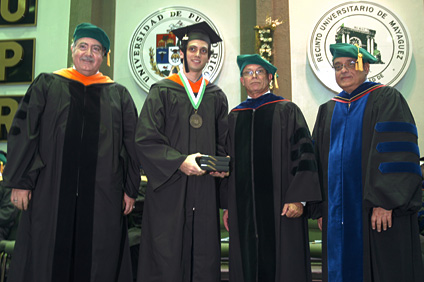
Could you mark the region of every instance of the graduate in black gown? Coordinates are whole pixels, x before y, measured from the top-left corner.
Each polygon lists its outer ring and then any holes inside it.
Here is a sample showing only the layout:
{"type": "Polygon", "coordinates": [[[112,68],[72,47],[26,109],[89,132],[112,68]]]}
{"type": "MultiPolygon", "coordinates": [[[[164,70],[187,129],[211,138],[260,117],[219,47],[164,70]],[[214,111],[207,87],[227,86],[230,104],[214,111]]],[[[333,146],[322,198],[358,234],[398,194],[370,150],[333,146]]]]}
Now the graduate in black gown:
{"type": "Polygon", "coordinates": [[[140,114],[136,137],[138,156],[148,179],[144,206],[138,275],[138,282],[166,281],[185,282],[191,281],[202,282],[220,282],[220,259],[219,208],[217,180],[227,173],[207,173],[198,166],[195,159],[203,155],[215,155],[226,156],[225,147],[227,128],[228,102],[225,95],[219,87],[211,83],[201,73],[211,55],[211,44],[217,43],[221,40],[214,30],[204,22],[172,31],[181,40],[180,55],[185,65],[179,72],[152,85],[140,114]]]}
{"type": "Polygon", "coordinates": [[[336,81],[343,91],[328,102],[320,106],[313,134],[324,197],[323,202],[312,211],[312,216],[318,219],[318,223],[323,231],[323,281],[394,281],[424,281],[417,221],[417,212],[421,205],[421,173],[419,165],[419,150],[417,144],[417,129],[409,107],[403,96],[394,88],[366,80],[371,66],[377,60],[364,49],[347,43],[330,44],[336,81]]]}
{"type": "Polygon", "coordinates": [[[237,56],[237,60],[240,70],[241,82],[246,89],[249,98],[231,111],[229,115],[229,137],[228,145],[232,163],[232,167],[228,189],[228,209],[224,213],[224,222],[230,234],[229,251],[229,274],[231,282],[253,282],[311,281],[311,272],[307,220],[304,205],[311,201],[321,200],[316,163],[310,133],[303,115],[299,108],[292,102],[274,94],[269,89],[269,84],[275,76],[276,68],[257,54],[237,56]]]}

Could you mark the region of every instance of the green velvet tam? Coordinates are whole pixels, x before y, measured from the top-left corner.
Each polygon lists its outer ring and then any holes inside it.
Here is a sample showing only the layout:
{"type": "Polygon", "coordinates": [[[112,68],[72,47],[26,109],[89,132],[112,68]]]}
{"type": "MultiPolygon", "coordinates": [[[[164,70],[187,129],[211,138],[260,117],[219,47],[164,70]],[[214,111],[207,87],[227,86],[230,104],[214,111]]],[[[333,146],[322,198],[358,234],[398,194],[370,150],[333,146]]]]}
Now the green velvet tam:
{"type": "Polygon", "coordinates": [[[246,54],[244,55],[238,55],[237,58],[237,63],[240,69],[240,76],[242,76],[243,71],[246,66],[250,64],[254,64],[262,66],[268,73],[272,74],[273,79],[277,69],[277,68],[258,54],[246,54]]]}
{"type": "Polygon", "coordinates": [[[91,38],[95,39],[100,42],[102,46],[106,49],[106,53],[108,53],[110,49],[110,40],[105,31],[98,27],[90,23],[81,23],[76,27],[74,32],[73,37],[75,43],[78,39],[88,37],[86,38],[91,38]]]}
{"type": "Polygon", "coordinates": [[[0,151],[0,161],[4,164],[8,163],[7,162],[6,153],[2,151],[0,151]]]}
{"type": "MultiPolygon", "coordinates": [[[[330,51],[333,56],[333,60],[340,57],[346,57],[358,59],[358,47],[354,45],[346,43],[338,43],[334,44],[330,44],[330,51]]],[[[377,62],[377,59],[367,51],[359,46],[359,51],[362,55],[362,59],[364,63],[368,63],[373,64],[377,62]]]]}

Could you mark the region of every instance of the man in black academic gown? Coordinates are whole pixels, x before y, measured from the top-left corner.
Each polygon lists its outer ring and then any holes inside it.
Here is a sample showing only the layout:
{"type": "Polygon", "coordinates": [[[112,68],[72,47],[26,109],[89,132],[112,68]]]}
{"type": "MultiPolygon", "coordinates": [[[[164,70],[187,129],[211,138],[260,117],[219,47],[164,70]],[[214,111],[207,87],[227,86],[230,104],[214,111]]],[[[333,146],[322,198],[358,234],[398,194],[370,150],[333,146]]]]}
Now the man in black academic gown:
{"type": "Polygon", "coordinates": [[[172,31],[181,40],[180,55],[185,65],[181,71],[152,85],[142,109],[137,127],[136,138],[138,156],[148,178],[142,223],[142,232],[138,276],[138,281],[147,282],[159,281],[164,282],[173,281],[220,282],[220,248],[217,180],[227,174],[222,172],[207,173],[198,166],[196,159],[202,155],[215,155],[226,156],[225,145],[227,130],[227,122],[228,106],[226,97],[220,88],[212,84],[202,75],[202,71],[211,55],[211,45],[222,40],[204,21],[203,22],[172,31]]]}
{"type": "Polygon", "coordinates": [[[371,64],[378,61],[364,49],[347,43],[330,44],[337,84],[344,90],[330,101],[320,106],[313,134],[324,197],[323,202],[312,211],[312,216],[318,219],[318,223],[323,231],[323,281],[394,281],[424,281],[417,221],[417,212],[421,205],[421,173],[419,165],[419,150],[417,144],[417,129],[412,115],[405,99],[396,89],[366,80],[371,64]]]}
{"type": "Polygon", "coordinates": [[[248,99],[232,110],[229,116],[229,138],[228,145],[232,162],[232,170],[229,181],[228,194],[228,209],[224,213],[224,222],[230,234],[229,253],[229,276],[231,282],[253,282],[311,281],[311,272],[307,220],[304,206],[308,202],[321,200],[321,192],[319,187],[317,169],[310,133],[303,115],[299,108],[293,103],[270,92],[269,84],[275,76],[276,68],[257,54],[237,56],[237,62],[240,69],[241,81],[248,94],[248,99]]]}
{"type": "Polygon", "coordinates": [[[125,215],[132,211],[139,185],[139,168],[134,143],[137,112],[129,91],[98,71],[109,50],[110,42],[105,32],[98,27],[88,23],[82,23],[76,27],[71,48],[74,67],[50,73],[40,74],[30,86],[17,111],[8,135],[8,152],[9,160],[5,168],[3,185],[12,189],[11,199],[15,206],[24,211],[21,218],[8,281],[13,282],[57,281],[66,282],[97,281],[108,282],[132,282],[131,266],[125,215]]]}

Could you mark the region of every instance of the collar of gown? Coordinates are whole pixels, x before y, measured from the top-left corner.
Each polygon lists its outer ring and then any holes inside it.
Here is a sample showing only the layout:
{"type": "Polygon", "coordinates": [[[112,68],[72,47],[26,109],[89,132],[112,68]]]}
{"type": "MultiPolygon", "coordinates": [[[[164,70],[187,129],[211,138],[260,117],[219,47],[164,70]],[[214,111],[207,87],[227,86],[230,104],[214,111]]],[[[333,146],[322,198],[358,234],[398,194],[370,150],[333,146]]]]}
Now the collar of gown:
{"type": "Polygon", "coordinates": [[[86,76],[78,72],[76,69],[72,68],[66,68],[68,69],[63,69],[53,72],[56,74],[69,79],[77,81],[85,85],[86,86],[94,84],[111,83],[115,82],[107,76],[103,75],[100,71],[95,74],[90,76],[86,76]]]}

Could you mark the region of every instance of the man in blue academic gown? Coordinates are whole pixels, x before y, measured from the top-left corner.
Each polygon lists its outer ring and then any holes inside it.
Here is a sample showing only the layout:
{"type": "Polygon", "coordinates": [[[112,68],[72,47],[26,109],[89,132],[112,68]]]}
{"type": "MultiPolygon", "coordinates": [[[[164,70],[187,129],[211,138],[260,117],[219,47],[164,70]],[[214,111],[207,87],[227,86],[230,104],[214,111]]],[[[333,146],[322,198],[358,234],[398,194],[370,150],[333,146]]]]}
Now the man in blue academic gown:
{"type": "Polygon", "coordinates": [[[404,98],[396,89],[366,80],[371,64],[376,62],[375,58],[365,50],[354,45],[343,43],[330,45],[336,81],[343,91],[328,102],[320,106],[313,134],[324,200],[311,213],[323,231],[323,281],[423,281],[423,276],[417,218],[417,213],[421,204],[421,173],[419,165],[419,152],[417,144],[417,130],[414,119],[404,98]]]}

